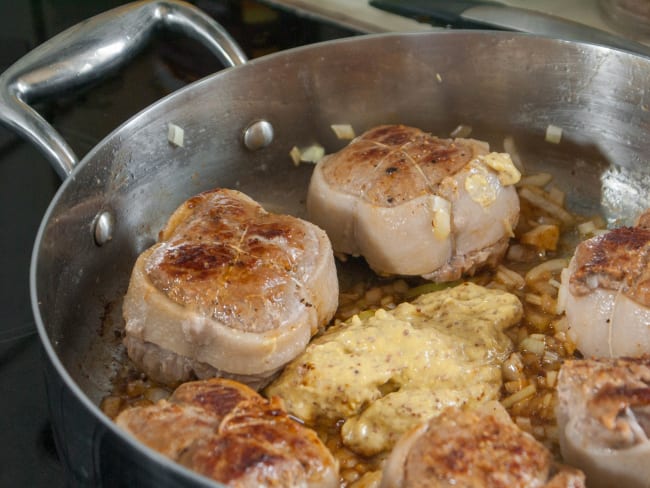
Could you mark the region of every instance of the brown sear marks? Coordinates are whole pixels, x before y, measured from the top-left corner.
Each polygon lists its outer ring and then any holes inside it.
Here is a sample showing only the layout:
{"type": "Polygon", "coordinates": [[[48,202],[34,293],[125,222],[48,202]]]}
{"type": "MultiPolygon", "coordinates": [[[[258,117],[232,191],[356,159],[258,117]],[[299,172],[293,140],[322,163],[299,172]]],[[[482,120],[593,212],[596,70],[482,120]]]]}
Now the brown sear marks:
{"type": "Polygon", "coordinates": [[[370,204],[395,206],[427,193],[435,193],[437,187],[444,178],[454,175],[476,157],[487,152],[488,145],[469,139],[441,139],[416,128],[402,125],[387,125],[370,129],[341,150],[325,157],[322,162],[322,168],[324,178],[345,193],[361,197],[370,204]],[[387,202],[386,195],[393,197],[391,202],[387,202]]]}
{"type": "Polygon", "coordinates": [[[157,404],[123,411],[117,419],[118,424],[145,426],[150,418],[162,420],[151,429],[130,429],[138,438],[186,467],[230,486],[310,486],[323,480],[322,486],[331,486],[338,479],[336,462],[314,431],[300,424],[288,415],[279,398],[266,399],[243,384],[222,378],[185,383],[178,387],[168,401],[163,400],[157,404]]]}
{"type": "Polygon", "coordinates": [[[169,248],[164,255],[164,259],[160,265],[160,269],[174,278],[182,278],[188,280],[196,279],[203,280],[208,278],[218,272],[219,268],[221,268],[232,265],[237,255],[236,251],[230,247],[222,244],[207,244],[189,243],[175,247],[169,248]]]}
{"type": "Polygon", "coordinates": [[[219,482],[230,484],[237,484],[239,480],[250,477],[257,478],[263,478],[263,472],[272,473],[278,481],[277,486],[290,486],[294,480],[285,464],[293,462],[279,452],[269,452],[264,446],[253,444],[237,436],[227,435],[206,440],[193,446],[179,458],[180,463],[219,482]]]}
{"type": "Polygon", "coordinates": [[[427,155],[425,162],[433,164],[444,164],[447,162],[458,158],[465,159],[465,153],[454,144],[445,145],[439,144],[430,149],[427,155]]]}
{"type": "MultiPolygon", "coordinates": [[[[236,315],[234,308],[240,303],[247,303],[252,313],[276,299],[283,289],[290,289],[298,283],[292,277],[300,272],[298,264],[308,258],[305,249],[311,243],[304,223],[291,216],[267,213],[258,203],[227,190],[217,189],[192,197],[171,216],[170,223],[161,234],[161,240],[148,259],[147,274],[153,285],[177,303],[199,307],[205,313],[215,317],[230,317],[236,315]],[[236,281],[239,285],[236,294],[228,285],[236,281]]],[[[262,322],[270,327],[273,322],[262,322]]]]}
{"type": "Polygon", "coordinates": [[[430,425],[428,429],[417,439],[406,460],[404,473],[410,487],[431,486],[446,486],[446,482],[453,481],[462,486],[488,486],[493,487],[530,486],[536,481],[545,480],[551,460],[551,453],[529,436],[525,435],[513,424],[503,422],[490,415],[475,414],[471,412],[460,412],[449,409],[430,425]]]}
{"type": "Polygon", "coordinates": [[[639,227],[621,227],[610,231],[605,234],[592,238],[579,244],[575,253],[575,271],[570,278],[570,285],[573,293],[579,295],[591,292],[594,283],[603,288],[611,290],[619,290],[632,299],[645,306],[650,306],[650,229],[639,227]]]}
{"type": "Polygon", "coordinates": [[[401,125],[392,126],[390,125],[386,125],[377,127],[368,131],[361,136],[360,140],[366,139],[373,140],[382,144],[393,146],[401,146],[413,140],[415,134],[409,129],[411,128],[401,125]]]}
{"type": "Polygon", "coordinates": [[[631,386],[627,384],[616,384],[608,383],[599,389],[592,398],[588,399],[588,408],[601,423],[610,430],[616,428],[617,420],[620,414],[628,407],[637,408],[641,408],[650,406],[650,387],[631,386]]]}
{"type": "Polygon", "coordinates": [[[214,379],[201,382],[191,382],[180,385],[174,392],[170,399],[172,402],[184,405],[192,405],[201,407],[211,414],[221,418],[234,409],[242,401],[257,397],[257,393],[253,390],[241,384],[225,379],[214,379]]]}

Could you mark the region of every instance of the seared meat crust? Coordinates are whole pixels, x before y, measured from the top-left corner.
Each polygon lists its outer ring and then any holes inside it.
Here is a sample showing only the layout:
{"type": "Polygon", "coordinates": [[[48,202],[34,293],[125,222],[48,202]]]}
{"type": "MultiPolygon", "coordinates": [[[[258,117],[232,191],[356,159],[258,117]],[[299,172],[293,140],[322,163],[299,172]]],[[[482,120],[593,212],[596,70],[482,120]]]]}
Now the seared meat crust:
{"type": "Polygon", "coordinates": [[[160,234],[160,241],[140,255],[135,263],[123,308],[126,325],[125,343],[129,356],[141,370],[157,381],[169,383],[217,375],[237,379],[260,388],[285,364],[302,351],[312,336],[332,318],[338,304],[338,283],[331,245],[324,232],[311,223],[290,216],[267,213],[259,204],[240,192],[224,189],[214,189],[189,199],[175,211],[160,234]]]}
{"type": "Polygon", "coordinates": [[[235,487],[278,487],[282,486],[333,487],[338,485],[338,468],[335,460],[313,431],[303,426],[288,416],[279,399],[266,400],[245,385],[227,379],[212,379],[182,384],[168,400],[162,400],[152,406],[131,408],[122,412],[116,420],[118,424],[148,446],[191,469],[222,483],[235,487]]]}
{"type": "Polygon", "coordinates": [[[567,462],[585,471],[590,488],[601,488],[615,486],[630,488],[647,487],[650,479],[650,466],[647,461],[650,455],[650,355],[637,358],[604,358],[566,361],[562,366],[558,378],[558,406],[557,415],[562,455],[567,462]]]}
{"type": "Polygon", "coordinates": [[[277,328],[289,301],[303,299],[303,307],[310,307],[315,300],[301,282],[299,288],[293,280],[304,279],[311,261],[316,260],[308,254],[319,249],[314,242],[318,237],[311,225],[292,216],[268,213],[258,204],[238,193],[228,190],[214,190],[190,198],[174,213],[160,235],[161,246],[156,246],[147,260],[146,272],[153,285],[176,303],[191,306],[202,314],[241,330],[249,332],[262,332],[277,328]]]}
{"type": "MultiPolygon", "coordinates": [[[[577,247],[568,267],[562,271],[558,300],[558,311],[566,313],[566,333],[585,357],[604,357],[637,356],[650,353],[650,229],[642,226],[617,228],[582,242],[577,247]]],[[[645,213],[637,220],[640,225],[650,218],[645,213]]]]}
{"type": "Polygon", "coordinates": [[[459,487],[514,488],[584,487],[584,475],[577,470],[555,465],[550,452],[532,437],[518,428],[499,405],[493,403],[494,407],[484,406],[476,410],[461,410],[457,408],[448,408],[441,414],[403,437],[398,443],[386,464],[381,488],[459,487]]]}
{"type": "Polygon", "coordinates": [[[521,177],[507,154],[489,153],[488,143],[471,139],[441,139],[416,128],[400,125],[387,125],[370,129],[338,152],[326,156],[318,163],[312,175],[307,198],[307,209],[311,220],[327,232],[335,251],[364,257],[372,269],[381,274],[418,275],[433,281],[450,281],[475,273],[478,268],[492,265],[502,257],[519,216],[519,201],[513,185],[521,177]]]}
{"type": "Polygon", "coordinates": [[[444,178],[455,173],[477,156],[486,152],[484,144],[465,139],[441,139],[414,128],[401,125],[378,126],[366,132],[345,148],[329,157],[328,164],[324,166],[323,172],[326,180],[338,182],[341,192],[360,196],[370,203],[383,206],[396,206],[419,195],[436,192],[438,186],[444,178]]]}
{"type": "Polygon", "coordinates": [[[639,227],[622,227],[585,241],[577,247],[575,255],[575,269],[570,279],[571,292],[578,296],[590,293],[594,288],[599,287],[611,290],[617,290],[646,307],[650,307],[650,229],[639,227]]]}

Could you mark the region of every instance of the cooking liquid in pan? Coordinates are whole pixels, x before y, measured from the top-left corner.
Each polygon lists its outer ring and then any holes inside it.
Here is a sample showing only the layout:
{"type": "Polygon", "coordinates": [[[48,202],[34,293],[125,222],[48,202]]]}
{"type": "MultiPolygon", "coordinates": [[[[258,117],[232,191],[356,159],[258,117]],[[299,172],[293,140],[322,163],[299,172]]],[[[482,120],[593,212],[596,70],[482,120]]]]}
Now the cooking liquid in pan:
{"type": "MultiPolygon", "coordinates": [[[[521,197],[521,215],[509,253],[496,270],[483,271],[468,280],[486,287],[503,289],[518,296],[524,307],[524,320],[506,331],[513,342],[515,351],[501,367],[504,380],[500,398],[517,425],[548,446],[555,456],[559,457],[558,433],[555,416],[557,374],[564,359],[580,356],[575,347],[558,325],[564,318],[555,312],[560,271],[566,264],[579,240],[586,237],[578,233],[578,225],[586,221],[593,222],[592,232],[605,227],[606,221],[600,217],[571,215],[572,222],[564,223],[555,215],[530,204],[521,197]],[[559,225],[561,231],[556,250],[521,245],[532,228],[541,224],[559,225]]],[[[345,320],[356,314],[364,314],[379,308],[390,309],[421,294],[457,284],[434,284],[419,278],[382,278],[370,271],[362,258],[337,259],[340,287],[339,307],[334,321],[345,320]]],[[[104,339],[115,343],[116,372],[112,382],[113,392],[102,400],[101,408],[112,419],[127,407],[151,404],[170,395],[176,385],[158,385],[135,369],[128,359],[121,343],[123,323],[121,319],[120,303],[111,303],[107,307],[101,331],[104,339]]],[[[329,425],[324,424],[312,426],[340,463],[341,486],[353,486],[364,476],[375,477],[387,452],[369,458],[356,454],[341,444],[340,429],[342,422],[329,425]]],[[[564,195],[547,176],[537,173],[529,180],[524,179],[518,190],[532,191],[564,208],[564,195]]]]}

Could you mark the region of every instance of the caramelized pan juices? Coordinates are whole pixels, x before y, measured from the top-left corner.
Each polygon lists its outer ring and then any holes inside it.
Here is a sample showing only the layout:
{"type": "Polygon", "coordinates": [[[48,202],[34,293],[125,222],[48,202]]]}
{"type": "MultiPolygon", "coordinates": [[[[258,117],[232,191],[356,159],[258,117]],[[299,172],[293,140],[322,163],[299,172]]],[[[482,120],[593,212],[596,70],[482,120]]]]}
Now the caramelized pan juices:
{"type": "MultiPolygon", "coordinates": [[[[589,219],[571,214],[564,206],[564,193],[556,187],[550,174],[524,174],[518,182],[509,181],[518,196],[520,208],[518,223],[512,230],[508,248],[498,252],[503,257],[495,266],[480,269],[471,276],[442,282],[429,281],[436,274],[429,270],[425,273],[429,279],[417,276],[385,276],[370,269],[362,258],[336,254],[339,286],[338,308],[331,324],[312,339],[312,344],[327,341],[332,332],[352,324],[373,324],[385,317],[401,319],[410,306],[420,314],[428,293],[444,292],[453,294],[462,289],[473,286],[483,294],[466,299],[493,304],[499,302],[498,292],[511,297],[517,305],[500,330],[504,339],[472,339],[476,343],[493,344],[486,350],[491,362],[489,373],[476,369],[457,369],[477,376],[481,388],[471,388],[466,397],[457,397],[457,390],[434,384],[431,391],[441,387],[433,412],[453,402],[469,405],[487,400],[498,400],[518,427],[546,446],[556,460],[560,460],[556,415],[558,373],[565,360],[579,357],[575,345],[567,336],[564,314],[558,312],[558,294],[562,270],[567,267],[577,242],[604,230],[604,221],[597,217],[589,219]]],[[[340,487],[380,486],[383,466],[399,436],[419,419],[416,405],[391,405],[396,411],[379,412],[378,416],[393,417],[396,412],[408,409],[409,422],[398,427],[394,434],[378,439],[364,434],[355,440],[345,408],[330,410],[325,403],[318,413],[305,418],[289,408],[289,413],[315,430],[338,463],[340,487]]],[[[129,407],[151,405],[169,396],[177,384],[159,384],[140,372],[125,358],[124,366],[115,382],[114,393],[102,402],[102,410],[113,419],[129,407]]],[[[276,385],[283,377],[280,371],[280,379],[262,392],[272,398],[279,397],[291,406],[291,384],[284,390],[276,385]]],[[[405,386],[391,379],[380,386],[378,396],[394,393],[405,386]]],[[[442,341],[431,344],[431,349],[444,348],[453,356],[473,355],[465,345],[457,353],[442,341]]],[[[450,327],[458,327],[462,316],[452,309],[450,327]]],[[[359,408],[369,410],[368,398],[363,398],[359,408]]],[[[356,428],[366,433],[373,423],[356,428]]],[[[444,273],[447,277],[459,278],[447,269],[444,273]]],[[[389,354],[407,354],[398,348],[389,354]]],[[[388,341],[399,342],[399,338],[383,337],[388,341]]],[[[474,264],[470,264],[464,271],[475,270],[474,264]]],[[[406,336],[411,329],[398,329],[406,336]]],[[[469,315],[478,313],[469,307],[469,315]]],[[[426,375],[426,370],[419,370],[419,374],[426,375]]],[[[489,260],[494,263],[492,251],[489,260]]],[[[494,324],[501,319],[492,318],[494,324]]],[[[512,161],[517,165],[516,154],[512,161]]]]}

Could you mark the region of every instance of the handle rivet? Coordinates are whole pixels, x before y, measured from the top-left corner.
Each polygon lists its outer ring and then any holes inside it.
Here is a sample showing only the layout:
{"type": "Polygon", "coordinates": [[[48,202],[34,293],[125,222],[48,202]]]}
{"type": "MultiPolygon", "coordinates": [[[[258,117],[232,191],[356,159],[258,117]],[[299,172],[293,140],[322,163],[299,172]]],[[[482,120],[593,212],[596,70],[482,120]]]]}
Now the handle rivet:
{"type": "Polygon", "coordinates": [[[102,246],[112,239],[115,225],[115,220],[112,214],[108,211],[104,211],[97,215],[94,221],[94,236],[95,242],[98,246],[102,246]]]}
{"type": "Polygon", "coordinates": [[[244,133],[244,144],[249,150],[254,151],[267,147],[273,141],[274,135],[273,126],[267,121],[262,119],[254,122],[248,126],[244,133]]]}

